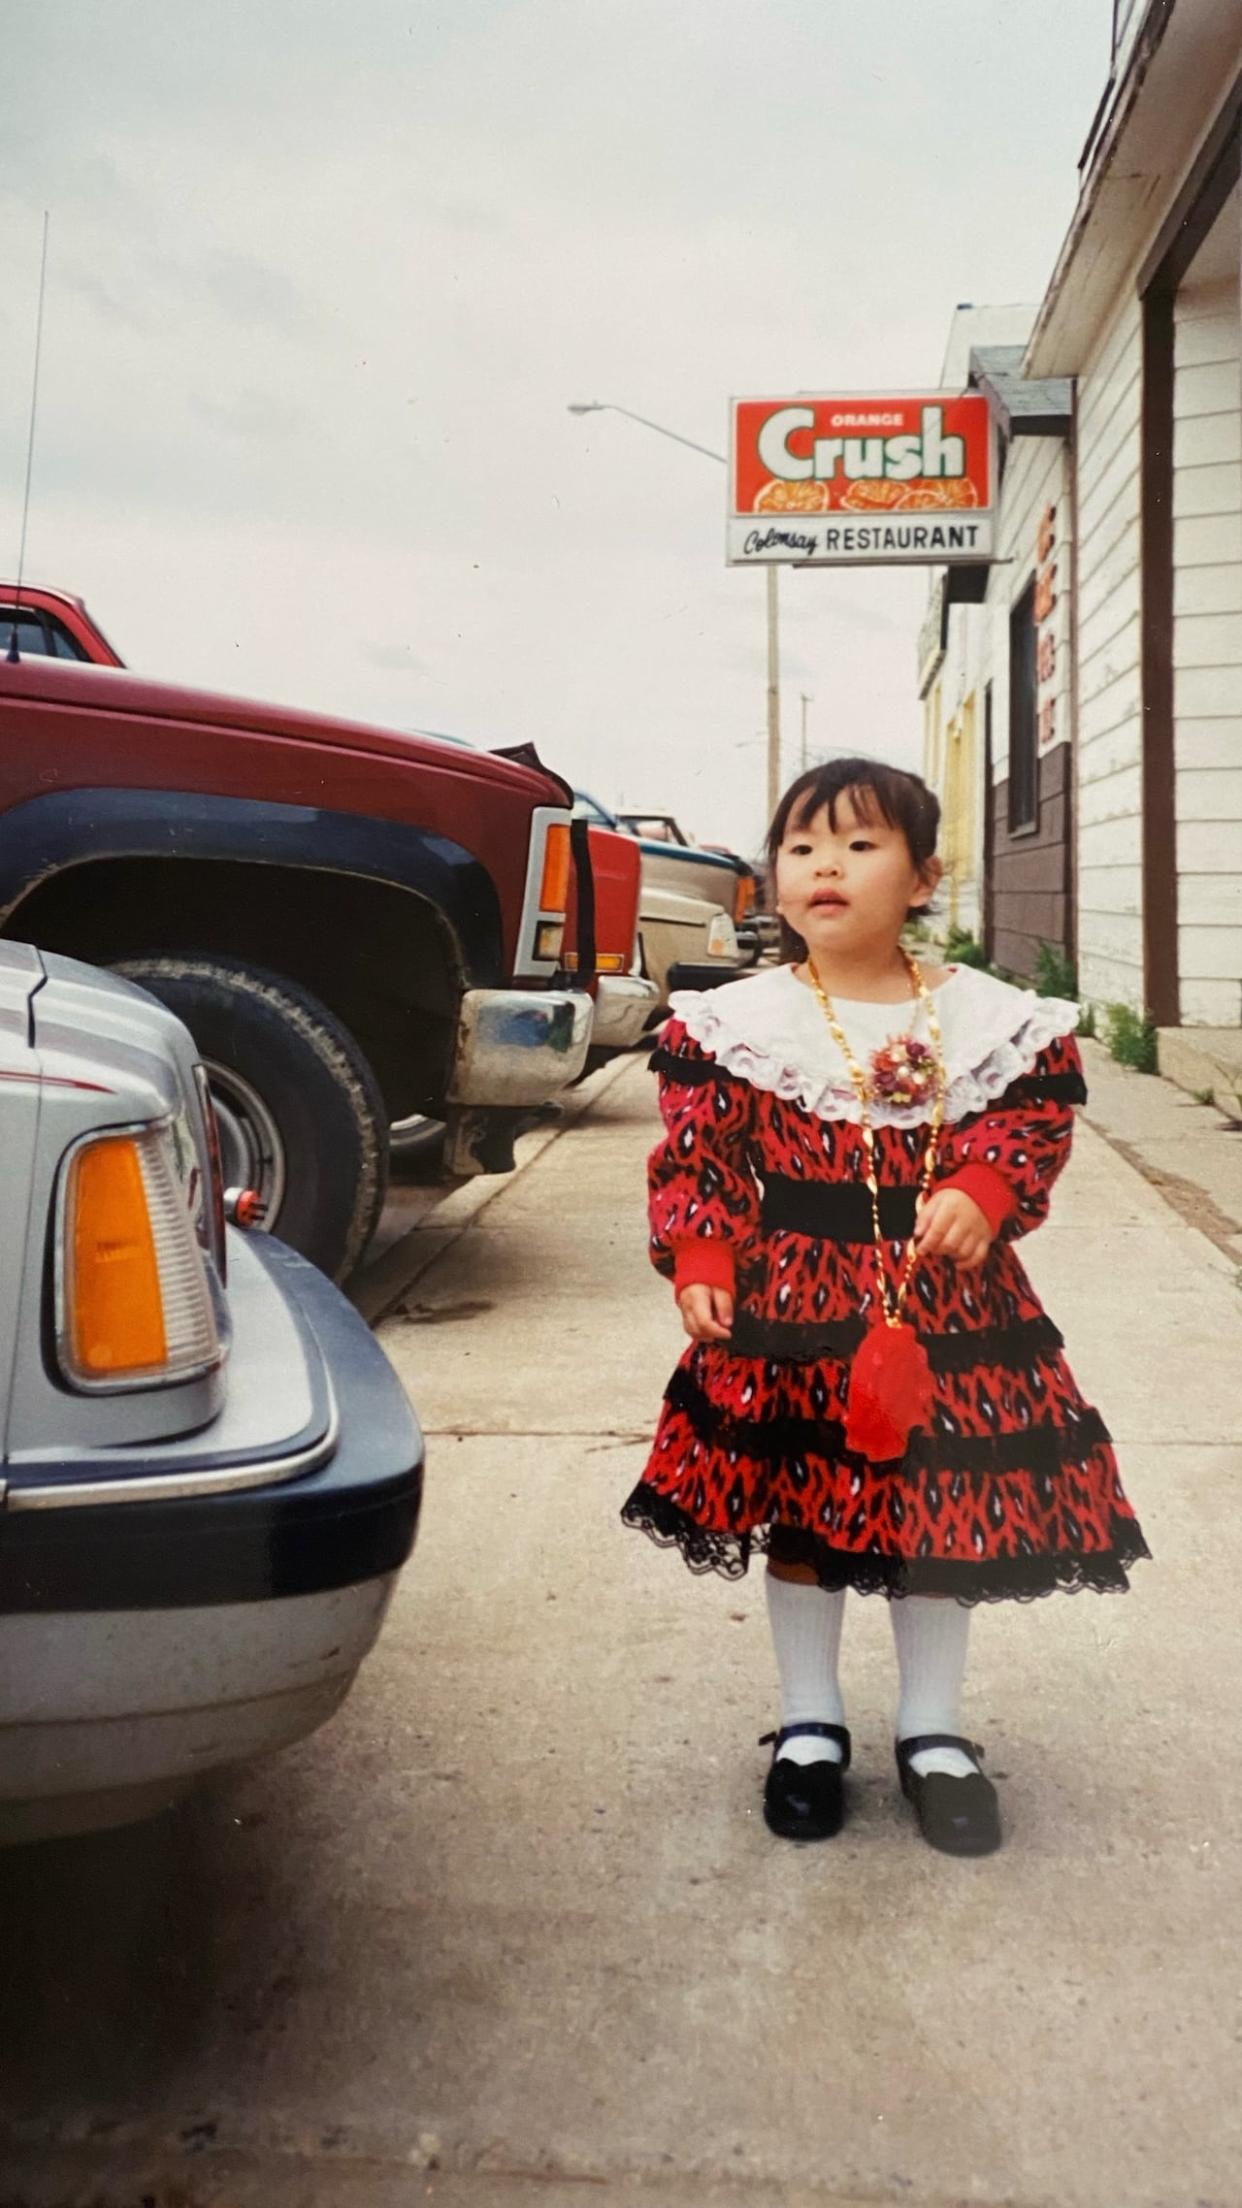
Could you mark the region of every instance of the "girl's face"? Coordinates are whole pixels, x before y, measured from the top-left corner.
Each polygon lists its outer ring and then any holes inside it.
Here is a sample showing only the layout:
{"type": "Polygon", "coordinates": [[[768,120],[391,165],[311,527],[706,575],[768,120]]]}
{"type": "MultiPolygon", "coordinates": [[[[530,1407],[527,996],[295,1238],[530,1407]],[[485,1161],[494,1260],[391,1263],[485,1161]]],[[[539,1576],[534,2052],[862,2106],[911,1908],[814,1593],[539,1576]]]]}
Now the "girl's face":
{"type": "Polygon", "coordinates": [[[870,819],[857,811],[848,792],[837,798],[835,830],[826,805],[804,826],[788,826],[776,860],[777,909],[803,939],[813,957],[820,953],[876,954],[897,945],[909,908],[928,902],[943,872],[939,859],[930,859],[921,873],[914,863],[903,830],[885,822],[877,810],[870,819]]]}

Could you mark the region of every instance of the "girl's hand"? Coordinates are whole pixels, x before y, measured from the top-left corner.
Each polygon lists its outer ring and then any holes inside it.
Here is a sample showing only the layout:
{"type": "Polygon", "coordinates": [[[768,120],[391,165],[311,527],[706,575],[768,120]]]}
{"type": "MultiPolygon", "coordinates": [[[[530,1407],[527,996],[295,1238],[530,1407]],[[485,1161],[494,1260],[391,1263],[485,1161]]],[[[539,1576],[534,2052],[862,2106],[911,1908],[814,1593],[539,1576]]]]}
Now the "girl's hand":
{"type": "Polygon", "coordinates": [[[702,1284],[692,1284],[682,1289],[677,1299],[686,1333],[696,1341],[723,1341],[729,1339],[734,1317],[734,1298],[726,1288],[702,1284]]]}
{"type": "Polygon", "coordinates": [[[961,1190],[945,1188],[935,1192],[919,1208],[913,1237],[922,1257],[938,1256],[948,1258],[960,1267],[971,1268],[981,1265],[988,1253],[993,1237],[986,1216],[978,1205],[961,1190]]]}

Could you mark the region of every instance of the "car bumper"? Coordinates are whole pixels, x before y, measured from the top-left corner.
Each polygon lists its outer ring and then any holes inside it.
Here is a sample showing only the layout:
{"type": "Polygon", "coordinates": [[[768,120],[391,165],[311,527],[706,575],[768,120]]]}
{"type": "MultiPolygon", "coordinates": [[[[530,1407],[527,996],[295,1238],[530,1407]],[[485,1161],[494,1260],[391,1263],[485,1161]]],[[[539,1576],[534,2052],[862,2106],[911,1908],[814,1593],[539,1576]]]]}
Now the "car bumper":
{"type": "Polygon", "coordinates": [[[120,1478],[104,1475],[112,1501],[79,1500],[100,1489],[99,1453],[11,1475],[6,1507],[0,1514],[0,1840],[22,1840],[125,1821],[163,1806],[212,1769],[272,1750],[314,1729],[341,1703],[378,1631],[396,1578],[415,1541],[424,1475],[422,1434],[395,1374],[359,1317],[324,1277],[281,1244],[255,1234],[237,1252],[253,1325],[262,1293],[296,1317],[315,1376],[304,1432],[246,1447],[246,1426],[265,1432],[263,1358],[230,1366],[228,1451],[213,1450],[214,1428],[149,1451],[120,1478]]]}
{"type": "Polygon", "coordinates": [[[281,1749],[317,1729],[341,1707],[381,1627],[397,1577],[393,1572],[330,1592],[261,1602],[125,1611],[30,1614],[0,1618],[0,1846],[98,1830],[161,1812],[214,1772],[281,1749]]]}
{"type": "Polygon", "coordinates": [[[640,1040],[659,1002],[658,990],[654,982],[639,976],[601,975],[598,979],[591,1041],[594,1048],[625,1050],[640,1040]]]}
{"type": "Polygon", "coordinates": [[[736,963],[712,962],[703,964],[680,963],[671,967],[668,976],[668,989],[670,996],[677,991],[708,991],[737,978],[746,968],[736,963]]]}
{"type": "Polygon", "coordinates": [[[584,1066],[591,1039],[593,1004],[586,992],[470,990],[462,1001],[455,1058],[447,1098],[453,1105],[528,1106],[546,1102],[574,1082],[584,1066]]]}

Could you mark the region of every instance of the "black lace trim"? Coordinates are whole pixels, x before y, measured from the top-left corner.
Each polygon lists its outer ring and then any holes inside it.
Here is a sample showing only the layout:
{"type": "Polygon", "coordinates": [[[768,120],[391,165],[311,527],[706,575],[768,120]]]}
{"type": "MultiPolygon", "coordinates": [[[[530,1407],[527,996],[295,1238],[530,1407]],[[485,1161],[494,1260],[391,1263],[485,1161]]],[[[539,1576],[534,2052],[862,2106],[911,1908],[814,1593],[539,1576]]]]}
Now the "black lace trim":
{"type": "MultiPolygon", "coordinates": [[[[1112,1439],[1098,1411],[1087,1407],[1079,1418],[1063,1426],[1044,1421],[1007,1434],[968,1436],[944,1430],[913,1432],[903,1458],[886,1461],[885,1469],[903,1474],[971,1472],[1052,1472],[1067,1464],[1083,1464],[1095,1449],[1112,1439]]],[[[879,1467],[845,1447],[842,1421],[791,1418],[754,1420],[733,1419],[716,1408],[690,1370],[679,1366],[665,1391],[665,1402],[685,1413],[698,1439],[708,1445],[761,1462],[782,1462],[814,1456],[862,1470],[879,1467]]]]}
{"type": "MultiPolygon", "coordinates": [[[[943,1374],[990,1367],[1023,1372],[1042,1356],[1051,1356],[1064,1347],[1064,1336],[1052,1320],[1044,1315],[1004,1325],[943,1333],[919,1332],[934,1372],[943,1374]]],[[[857,1352],[868,1325],[860,1316],[831,1322],[785,1322],[765,1319],[743,1309],[736,1314],[728,1347],[734,1354],[790,1362],[808,1362],[826,1358],[847,1361],[857,1352]]]]}
{"type": "Polygon", "coordinates": [[[1151,1555],[1137,1522],[1114,1515],[1110,1529],[1112,1547],[1105,1551],[1032,1553],[977,1562],[842,1551],[807,1529],[777,1523],[740,1535],[702,1527],[666,1497],[641,1482],[622,1509],[622,1522],[662,1547],[677,1547],[690,1571],[738,1580],[747,1574],[751,1554],[767,1552],[781,1562],[810,1565],[820,1585],[831,1591],[849,1587],[861,1594],[879,1593],[890,1599],[921,1595],[948,1597],[965,1606],[1010,1600],[1031,1601],[1058,1591],[1127,1592],[1127,1569],[1151,1555]]]}
{"type": "Polygon", "coordinates": [[[713,1059],[678,1054],[660,1046],[648,1058],[648,1069],[679,1085],[702,1085],[728,1082],[729,1077],[723,1068],[713,1059]]]}
{"type": "MultiPolygon", "coordinates": [[[[966,1127],[990,1113],[1053,1102],[1081,1105],[1089,1100],[1086,1084],[1081,1072],[1049,1074],[1033,1073],[1017,1077],[995,1100],[957,1124],[966,1127]]],[[[729,1076],[714,1058],[674,1052],[659,1046],[648,1059],[649,1069],[680,1085],[696,1085],[729,1080],[729,1076]]]]}
{"type": "Polygon", "coordinates": [[[1026,1103],[1041,1104],[1050,1101],[1062,1102],[1074,1105],[1085,1104],[1089,1099],[1086,1084],[1081,1072],[1074,1071],[1054,1074],[1031,1073],[1016,1078],[995,1102],[985,1107],[978,1117],[995,1110],[1006,1110],[1026,1103]]]}

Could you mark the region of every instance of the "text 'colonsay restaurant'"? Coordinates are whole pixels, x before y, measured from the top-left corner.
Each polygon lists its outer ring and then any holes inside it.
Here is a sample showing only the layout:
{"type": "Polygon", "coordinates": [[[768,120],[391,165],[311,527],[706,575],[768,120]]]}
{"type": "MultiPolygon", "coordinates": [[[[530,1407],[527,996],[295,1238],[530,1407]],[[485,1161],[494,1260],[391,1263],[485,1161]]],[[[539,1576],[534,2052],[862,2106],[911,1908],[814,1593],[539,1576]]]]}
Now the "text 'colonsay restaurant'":
{"type": "Polygon", "coordinates": [[[987,399],[1001,440],[1002,472],[990,571],[980,603],[962,605],[948,566],[931,602],[919,650],[928,773],[939,789],[962,865],[962,920],[978,926],[990,954],[1011,970],[1032,975],[1052,950],[1075,962],[1084,999],[1149,1011],[1160,1033],[1160,1070],[1225,1102],[1242,1090],[1242,6],[1228,0],[1116,0],[1111,72],[1081,155],[1079,202],[1044,300],[1025,309],[980,309],[958,314],[949,346],[954,374],[987,399]]]}

